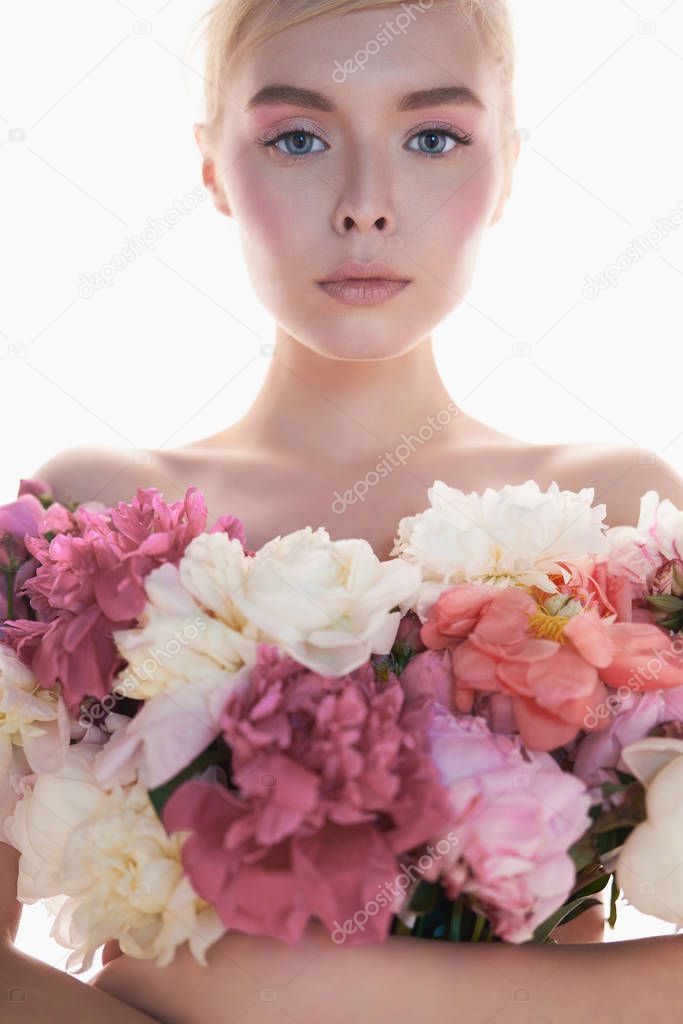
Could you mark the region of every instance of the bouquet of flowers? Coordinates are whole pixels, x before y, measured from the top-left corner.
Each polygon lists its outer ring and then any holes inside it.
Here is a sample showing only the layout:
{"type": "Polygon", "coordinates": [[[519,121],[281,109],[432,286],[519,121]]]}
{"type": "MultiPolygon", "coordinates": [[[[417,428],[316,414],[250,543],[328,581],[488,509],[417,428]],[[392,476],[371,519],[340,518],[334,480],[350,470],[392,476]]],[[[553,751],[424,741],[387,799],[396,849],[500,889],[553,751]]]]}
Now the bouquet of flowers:
{"type": "Polygon", "coordinates": [[[225,514],[209,529],[205,501],[196,486],[170,505],[156,489],[139,489],[130,503],[65,505],[53,500],[48,481],[21,480],[17,500],[0,509],[0,817],[3,839],[19,850],[18,900],[44,901],[54,916],[51,935],[71,952],[66,968],[85,971],[104,942],[117,940],[123,953],[166,965],[185,941],[200,964],[211,946],[229,929],[297,942],[312,917],[321,921],[335,942],[374,942],[396,933],[456,941],[551,942],[554,928],[586,910],[612,878],[612,924],[618,888],[639,908],[679,924],[683,911],[675,879],[683,804],[675,778],[683,761],[683,514],[652,491],[642,497],[638,527],[605,526],[605,505],[592,506],[593,490],[541,492],[535,481],[467,495],[438,481],[428,490],[430,508],[399,522],[391,557],[382,563],[364,539],[331,540],[325,529],[307,527],[250,551],[242,521],[225,514]]]}

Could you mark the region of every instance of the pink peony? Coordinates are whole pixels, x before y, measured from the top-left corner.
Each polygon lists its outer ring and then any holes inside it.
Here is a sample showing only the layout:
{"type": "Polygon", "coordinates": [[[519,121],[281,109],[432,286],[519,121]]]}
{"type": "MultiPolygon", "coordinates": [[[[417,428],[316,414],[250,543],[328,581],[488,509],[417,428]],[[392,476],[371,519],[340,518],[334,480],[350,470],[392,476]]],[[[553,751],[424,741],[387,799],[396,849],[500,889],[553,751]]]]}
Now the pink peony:
{"type": "Polygon", "coordinates": [[[439,850],[444,843],[449,847],[428,871],[432,881],[439,877],[448,897],[454,900],[463,893],[469,893],[475,905],[492,921],[496,934],[504,940],[517,943],[532,940],[534,930],[567,900],[575,884],[575,867],[568,850],[590,828],[590,798],[582,781],[561,769],[547,752],[524,756],[519,740],[491,733],[484,719],[474,716],[456,716],[438,707],[429,733],[433,756],[442,780],[449,789],[452,813],[447,832],[431,840],[439,850]]]}
{"type": "MultiPolygon", "coordinates": [[[[379,887],[397,877],[399,855],[419,845],[442,826],[449,813],[448,801],[426,746],[426,734],[433,712],[427,701],[406,702],[396,676],[379,683],[369,663],[342,677],[319,676],[269,645],[259,645],[257,663],[242,686],[230,697],[222,717],[223,735],[232,751],[231,775],[238,792],[214,784],[191,780],[178,787],[165,806],[162,819],[168,830],[191,829],[183,848],[183,864],[198,894],[215,904],[225,926],[251,934],[267,934],[291,944],[299,939],[311,915],[317,915],[332,933],[375,899],[379,887]]],[[[395,907],[386,899],[364,926],[353,928],[348,941],[355,943],[385,939],[395,907]]]]}
{"type": "Polygon", "coordinates": [[[410,701],[423,696],[448,708],[453,706],[454,684],[450,650],[427,650],[416,655],[411,659],[401,673],[399,679],[406,696],[410,701]]]}
{"type": "MultiPolygon", "coordinates": [[[[42,686],[49,689],[59,681],[70,712],[76,716],[82,699],[88,695],[101,699],[109,692],[114,675],[124,664],[112,638],[112,630],[134,627],[145,603],[144,579],[154,569],[167,561],[177,565],[191,541],[206,529],[207,511],[202,493],[195,487],[188,487],[184,500],[168,505],[156,488],[138,489],[132,503],[121,502],[102,513],[81,507],[73,514],[76,533],[60,533],[50,541],[42,537],[27,540],[27,547],[40,564],[33,578],[26,581],[21,590],[27,594],[39,621],[19,620],[5,624],[6,640],[32,669],[42,686]]],[[[222,517],[210,532],[224,530],[244,543],[243,523],[233,517],[222,517]]]]}

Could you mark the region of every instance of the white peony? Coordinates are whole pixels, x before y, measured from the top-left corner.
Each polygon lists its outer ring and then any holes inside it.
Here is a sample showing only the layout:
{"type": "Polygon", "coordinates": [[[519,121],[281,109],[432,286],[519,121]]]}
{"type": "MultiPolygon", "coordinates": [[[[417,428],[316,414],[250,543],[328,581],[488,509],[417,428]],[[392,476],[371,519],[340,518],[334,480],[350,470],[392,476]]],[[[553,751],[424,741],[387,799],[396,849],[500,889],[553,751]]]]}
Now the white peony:
{"type": "Polygon", "coordinates": [[[136,699],[147,699],[161,693],[173,693],[177,688],[198,680],[220,684],[227,674],[237,673],[244,665],[255,663],[258,632],[238,612],[229,598],[247,576],[247,560],[240,542],[222,533],[200,535],[189,545],[179,567],[167,562],[151,572],[145,579],[146,603],[136,628],[114,631],[113,636],[118,649],[129,665],[116,676],[113,687],[115,693],[136,699]],[[217,584],[210,578],[213,572],[221,575],[223,600],[215,599],[211,591],[217,584]],[[194,546],[205,538],[214,540],[210,547],[214,560],[201,558],[206,546],[194,546]],[[197,585],[204,571],[203,586],[197,585]]]}
{"type": "Polygon", "coordinates": [[[392,554],[419,566],[423,581],[413,607],[424,622],[428,609],[449,586],[460,583],[478,583],[499,586],[519,585],[534,586],[550,594],[558,592],[549,575],[560,575],[567,581],[569,573],[558,563],[565,561],[579,564],[607,551],[603,520],[606,512],[604,503],[593,507],[594,488],[584,488],[580,492],[560,491],[555,481],[544,493],[532,479],[520,485],[507,485],[498,491],[491,488],[467,494],[438,480],[428,491],[431,508],[400,520],[392,554]]]}
{"type": "Polygon", "coordinates": [[[621,756],[627,770],[642,782],[646,789],[646,820],[634,828],[620,849],[616,865],[616,880],[626,899],[640,911],[683,927],[683,741],[664,737],[646,737],[623,748],[621,756]]]}
{"type": "Polygon", "coordinates": [[[148,601],[141,618],[142,628],[114,633],[117,647],[130,664],[117,681],[117,688],[129,696],[145,698],[214,673],[216,680],[255,663],[257,643],[273,643],[311,670],[327,675],[342,675],[362,665],[372,653],[387,654],[393,645],[402,612],[391,610],[412,599],[421,580],[418,568],[400,560],[380,562],[368,542],[358,539],[332,541],[325,529],[306,528],[268,542],[253,556],[246,556],[239,542],[222,533],[201,534],[191,542],[177,568],[166,564],[150,574],[145,583],[148,601]]]}
{"type": "Polygon", "coordinates": [[[62,770],[38,775],[32,788],[27,790],[4,827],[8,839],[20,852],[17,894],[20,901],[28,904],[48,898],[55,917],[50,936],[72,952],[67,961],[67,969],[79,972],[90,968],[97,949],[112,938],[118,940],[123,953],[138,958],[155,959],[159,967],[172,962],[176,947],[187,940],[195,959],[206,965],[206,949],[226,931],[214,907],[196,895],[183,873],[181,851],[186,831],[168,836],[141,783],[104,790],[93,780],[92,765],[101,745],[77,743],[70,748],[62,770]]]}

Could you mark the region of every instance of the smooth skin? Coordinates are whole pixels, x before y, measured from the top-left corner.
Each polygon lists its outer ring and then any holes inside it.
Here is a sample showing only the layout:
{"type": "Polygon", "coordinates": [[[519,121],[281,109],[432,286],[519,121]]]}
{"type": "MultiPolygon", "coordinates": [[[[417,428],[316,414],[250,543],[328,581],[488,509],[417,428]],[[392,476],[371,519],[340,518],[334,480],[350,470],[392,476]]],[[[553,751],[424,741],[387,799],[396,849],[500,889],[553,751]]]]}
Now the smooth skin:
{"type": "MultiPolygon", "coordinates": [[[[186,446],[144,453],[79,447],[59,454],[34,473],[50,482],[58,500],[130,501],[137,486],[157,486],[169,501],[180,499],[192,483],[206,494],[211,522],[227,511],[243,518],[250,548],[306,525],[327,527],[332,538],[365,537],[381,559],[388,557],[399,518],[427,507],[427,489],[436,478],[467,491],[536,479],[541,487],[595,488],[594,503],[606,502],[610,525],[637,522],[640,495],[651,488],[683,508],[683,478],[653,453],[624,445],[533,445],[499,433],[458,408],[434,435],[359,498],[359,485],[382,456],[453,404],[435,364],[430,332],[462,301],[470,284],[484,232],[500,218],[511,186],[505,154],[519,151],[506,118],[496,73],[476,31],[437,4],[370,60],[364,71],[335,83],[331,70],[377,34],[377,10],[297,26],[265,44],[225,82],[226,108],[216,136],[196,125],[204,182],[221,214],[236,219],[253,287],[275,320],[275,352],[261,390],[245,417],[218,433],[186,446]],[[408,287],[384,305],[345,307],[321,291],[316,281],[346,259],[381,259],[412,280],[408,287]],[[249,107],[249,99],[267,84],[294,85],[323,92],[335,111],[276,105],[249,107]],[[397,111],[405,93],[443,85],[464,84],[481,98],[484,107],[444,105],[397,111]],[[275,150],[258,142],[286,130],[313,132],[308,155],[288,155],[284,140],[275,150]],[[473,145],[460,147],[439,134],[443,156],[427,155],[425,142],[437,125],[473,135],[473,145]]],[[[337,946],[315,922],[295,948],[261,937],[228,934],[209,951],[209,970],[196,965],[185,947],[164,970],[106,949],[107,964],[86,991],[127,1004],[170,1024],[388,1023],[518,1021],[574,1022],[583,1015],[602,1021],[669,1021],[682,996],[678,936],[602,945],[602,907],[555,932],[560,945],[467,947],[392,936],[384,943],[361,947],[337,946]]],[[[33,961],[34,974],[52,993],[51,1023],[79,1020],[70,1000],[74,981],[33,961]]],[[[17,963],[11,940],[17,912],[5,899],[6,939],[2,954],[3,976],[17,963]]],[[[16,877],[6,866],[7,896],[16,877]]],[[[466,359],[466,339],[454,338],[466,359]]]]}

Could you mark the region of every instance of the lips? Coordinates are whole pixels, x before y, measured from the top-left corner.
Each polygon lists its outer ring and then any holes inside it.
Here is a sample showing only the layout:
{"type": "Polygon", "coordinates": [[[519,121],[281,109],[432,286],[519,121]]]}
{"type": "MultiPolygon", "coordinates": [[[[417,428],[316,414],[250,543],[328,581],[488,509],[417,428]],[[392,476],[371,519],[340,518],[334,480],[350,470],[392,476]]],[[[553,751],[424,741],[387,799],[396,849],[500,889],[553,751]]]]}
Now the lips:
{"type": "Polygon", "coordinates": [[[385,302],[409,287],[410,281],[390,280],[372,278],[356,278],[337,281],[319,282],[319,287],[325,291],[330,297],[347,305],[358,306],[370,306],[385,302]]]}
{"type": "Polygon", "coordinates": [[[338,282],[363,281],[370,281],[378,283],[385,282],[395,282],[408,283],[410,278],[402,274],[387,264],[377,261],[364,262],[351,260],[343,263],[327,276],[319,280],[319,284],[338,282]]]}

